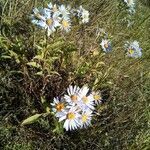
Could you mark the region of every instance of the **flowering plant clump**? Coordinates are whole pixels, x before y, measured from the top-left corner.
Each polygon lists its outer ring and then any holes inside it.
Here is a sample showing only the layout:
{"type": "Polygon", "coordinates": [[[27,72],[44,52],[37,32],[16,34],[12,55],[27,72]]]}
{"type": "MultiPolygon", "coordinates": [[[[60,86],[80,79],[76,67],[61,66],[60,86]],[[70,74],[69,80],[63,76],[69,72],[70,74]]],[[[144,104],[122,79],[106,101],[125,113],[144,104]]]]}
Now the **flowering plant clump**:
{"type": "Polygon", "coordinates": [[[95,110],[95,106],[101,103],[102,101],[101,93],[99,92],[90,92],[89,88],[86,86],[82,86],[84,87],[80,88],[77,86],[69,86],[67,89],[67,94],[65,94],[60,100],[58,97],[54,99],[53,103],[51,103],[53,112],[58,119],[59,119],[59,122],[65,121],[63,127],[67,130],[65,131],[72,130],[79,128],[85,128],[91,124],[92,117],[95,110]]]}
{"type": "Polygon", "coordinates": [[[139,43],[137,41],[129,42],[127,41],[126,45],[125,43],[125,47],[127,54],[127,56],[134,58],[140,58],[142,55],[142,48],[140,48],[139,43]]]}
{"type": "MultiPolygon", "coordinates": [[[[45,70],[47,71],[46,74],[48,77],[51,73],[54,74],[59,74],[59,70],[55,64],[55,62],[63,62],[61,67],[66,69],[66,72],[70,72],[72,69],[69,71],[67,70],[68,66],[67,62],[73,62],[73,66],[69,68],[74,68],[72,73],[76,72],[76,75],[84,76],[84,74],[88,74],[88,70],[91,70],[91,65],[92,67],[95,65],[95,69],[92,69],[92,74],[96,79],[93,84],[96,84],[104,77],[104,79],[111,69],[110,66],[103,77],[103,73],[101,65],[107,65],[98,58],[104,55],[99,55],[99,51],[97,54],[97,49],[91,42],[91,47],[89,52],[94,52],[89,58],[87,54],[85,59],[83,54],[78,51],[78,46],[73,46],[77,43],[71,41],[69,45],[65,45],[65,40],[61,42],[58,38],[58,44],[46,42],[46,47],[42,48],[41,46],[36,47],[40,50],[39,54],[33,57],[32,61],[27,63],[28,66],[34,67],[41,70],[35,74],[45,76],[45,70]],[[57,52],[66,48],[68,51],[66,53],[61,51],[61,56],[57,52]],[[49,53],[49,48],[56,50],[49,53]],[[94,59],[91,62],[91,57],[94,59]],[[53,45],[47,45],[51,43],[53,45]],[[55,65],[57,69],[55,71],[55,65]],[[87,63],[86,58],[88,58],[87,63]],[[80,62],[79,60],[83,60],[80,62]],[[69,59],[66,61],[64,60],[69,59]]],[[[88,127],[91,123],[93,115],[96,114],[96,106],[102,103],[103,99],[102,100],[101,92],[97,91],[91,91],[86,85],[81,88],[77,86],[72,86],[70,85],[67,89],[66,94],[60,97],[55,97],[51,103],[52,109],[52,113],[63,125],[63,127],[67,130],[65,131],[88,127]]],[[[89,11],[85,10],[81,5],[78,9],[71,8],[70,6],[60,5],[49,3],[48,5],[40,9],[34,8],[31,17],[32,23],[36,25],[45,30],[48,36],[57,31],[62,31],[67,32],[71,31],[71,28],[74,20],[77,20],[79,24],[85,24],[89,22],[89,11]]],[[[94,36],[95,41],[101,41],[97,43],[106,54],[110,52],[115,51],[116,46],[112,44],[114,39],[110,32],[107,32],[102,28],[96,27],[96,39],[94,36]]],[[[128,40],[124,46],[124,51],[126,51],[126,56],[134,58],[138,58],[142,56],[142,50],[139,45],[138,41],[128,42],[128,40]]],[[[46,108],[46,113],[37,114],[23,121],[22,125],[28,124],[39,118],[50,114],[50,109],[48,105],[46,108]]],[[[135,4],[133,0],[124,0],[129,10],[133,12],[135,4]]],[[[132,20],[127,20],[130,26],[132,20]]],[[[45,105],[44,99],[40,102],[45,105]]],[[[45,84],[42,90],[43,91],[46,86],[45,84]]],[[[131,16],[132,12],[128,14],[131,16]]],[[[113,84],[110,81],[109,84],[113,84]]],[[[55,129],[57,130],[58,125],[55,129]]],[[[93,29],[89,30],[94,31],[93,29]]],[[[43,45],[41,41],[42,47],[43,45]]]]}
{"type": "Polygon", "coordinates": [[[33,9],[33,13],[31,16],[32,23],[42,28],[43,29],[47,30],[47,32],[48,36],[55,32],[58,28],[59,29],[62,31],[69,32],[71,29],[71,25],[72,23],[71,18],[73,17],[77,17],[79,20],[80,24],[88,23],[89,21],[89,12],[86,10],[81,6],[80,5],[79,9],[71,9],[71,7],[70,6],[51,4],[53,3],[49,3],[47,6],[47,7],[40,9],[35,8],[33,9]]]}

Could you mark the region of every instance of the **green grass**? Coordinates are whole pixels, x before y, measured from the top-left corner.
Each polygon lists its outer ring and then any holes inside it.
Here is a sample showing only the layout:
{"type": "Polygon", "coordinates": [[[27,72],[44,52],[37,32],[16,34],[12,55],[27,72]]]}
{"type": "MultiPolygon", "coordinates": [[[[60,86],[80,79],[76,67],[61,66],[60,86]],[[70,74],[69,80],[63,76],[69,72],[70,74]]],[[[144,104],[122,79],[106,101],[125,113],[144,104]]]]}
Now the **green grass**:
{"type": "Polygon", "coordinates": [[[46,40],[45,33],[31,24],[29,17],[32,11],[33,6],[40,6],[44,5],[42,1],[22,0],[20,1],[0,0],[0,11],[1,15],[0,22],[1,31],[0,40],[0,149],[9,150],[34,150],[38,149],[42,150],[61,149],[73,150],[77,149],[98,150],[148,150],[150,146],[149,119],[150,119],[149,112],[150,76],[150,45],[149,41],[150,37],[150,8],[148,0],[142,1],[137,1],[136,12],[131,18],[129,17],[124,3],[120,0],[88,0],[62,1],[73,6],[78,6],[82,4],[86,9],[90,11],[90,24],[83,26],[75,25],[69,34],[58,33],[46,40]],[[33,124],[25,126],[21,126],[22,121],[28,117],[38,113],[45,113],[50,105],[54,96],[62,95],[69,84],[76,84],[80,86],[86,84],[91,88],[102,91],[102,95],[105,101],[101,106],[97,108],[99,115],[94,117],[92,121],[92,126],[86,129],[78,130],[70,132],[63,131],[53,116],[41,117],[38,121],[33,124]],[[137,40],[142,48],[143,56],[139,59],[134,59],[125,57],[123,46],[126,40],[137,40]],[[97,28],[104,28],[112,40],[113,49],[112,53],[104,54],[99,44],[101,41],[101,36],[96,38],[96,32],[97,28]],[[130,19],[135,22],[132,27],[127,28],[127,24],[126,19],[130,19]],[[33,61],[37,64],[28,63],[33,61]],[[32,59],[36,56],[39,58],[32,59]]]}

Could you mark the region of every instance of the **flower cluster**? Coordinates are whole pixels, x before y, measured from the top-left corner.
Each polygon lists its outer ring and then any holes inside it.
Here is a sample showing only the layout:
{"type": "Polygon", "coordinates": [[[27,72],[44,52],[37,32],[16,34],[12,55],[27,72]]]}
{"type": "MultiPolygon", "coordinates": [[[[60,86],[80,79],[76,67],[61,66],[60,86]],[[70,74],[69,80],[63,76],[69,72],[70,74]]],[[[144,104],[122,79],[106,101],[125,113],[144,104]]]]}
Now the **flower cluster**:
{"type": "Polygon", "coordinates": [[[60,100],[58,97],[54,99],[53,103],[51,103],[53,112],[54,112],[56,117],[59,118],[59,122],[64,121],[64,125],[62,126],[67,130],[65,131],[72,130],[79,128],[84,128],[90,125],[91,123],[92,118],[94,110],[95,110],[95,106],[101,103],[102,101],[101,93],[99,92],[90,92],[89,88],[85,86],[81,88],[80,88],[77,86],[70,86],[67,88],[67,92],[60,100]]]}
{"type": "Polygon", "coordinates": [[[134,58],[138,58],[142,56],[142,48],[140,48],[139,43],[137,41],[129,42],[127,41],[126,45],[125,43],[125,47],[127,54],[127,56],[134,58]]]}
{"type": "MultiPolygon", "coordinates": [[[[136,58],[140,58],[142,55],[142,48],[140,48],[139,43],[140,42],[134,41],[132,42],[126,41],[125,45],[124,43],[124,48],[127,56],[129,57],[136,58]]],[[[99,28],[96,32],[97,36],[100,36],[101,34],[102,39],[100,45],[102,49],[105,53],[111,52],[113,48],[112,46],[112,42],[110,38],[108,38],[112,36],[108,35],[107,31],[106,33],[105,30],[103,28],[99,28]]]]}
{"type": "Polygon", "coordinates": [[[40,9],[34,8],[33,10],[33,14],[31,15],[32,23],[42,28],[43,29],[47,30],[47,32],[48,36],[55,32],[57,29],[61,29],[62,31],[69,32],[71,29],[71,22],[72,24],[71,18],[74,16],[78,17],[80,23],[88,23],[89,21],[89,12],[86,10],[81,6],[80,5],[79,9],[71,9],[71,7],[69,6],[60,5],[60,6],[55,4],[49,3],[47,6],[47,7],[40,9]]]}
{"type": "MultiPolygon", "coordinates": [[[[126,53],[128,57],[136,58],[140,58],[142,55],[142,48],[140,48],[139,43],[137,41],[129,42],[127,41],[125,45],[124,45],[126,53]]],[[[112,47],[111,42],[109,39],[102,39],[102,42],[100,44],[104,52],[107,52],[105,53],[112,51],[112,47]]]]}

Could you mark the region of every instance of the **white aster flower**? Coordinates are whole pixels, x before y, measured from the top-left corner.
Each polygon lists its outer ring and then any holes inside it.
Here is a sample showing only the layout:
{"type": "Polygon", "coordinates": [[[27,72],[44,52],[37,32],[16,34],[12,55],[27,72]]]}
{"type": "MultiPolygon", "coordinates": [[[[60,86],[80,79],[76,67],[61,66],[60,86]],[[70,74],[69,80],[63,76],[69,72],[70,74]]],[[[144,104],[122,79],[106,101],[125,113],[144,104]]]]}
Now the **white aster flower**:
{"type": "Polygon", "coordinates": [[[135,0],[124,0],[124,1],[127,5],[129,8],[129,12],[131,12],[131,13],[135,11],[134,7],[135,9],[135,0]]]}
{"type": "Polygon", "coordinates": [[[48,11],[54,12],[58,11],[57,5],[55,3],[54,5],[50,2],[51,3],[47,4],[45,8],[48,9],[50,10],[48,11]]]}
{"type": "Polygon", "coordinates": [[[77,9],[77,15],[79,18],[80,20],[81,18],[81,23],[88,23],[89,21],[89,12],[86,10],[81,6],[80,6],[78,11],[77,9]]]}
{"type": "Polygon", "coordinates": [[[138,58],[142,56],[142,49],[140,47],[138,42],[136,41],[132,41],[134,42],[127,42],[125,45],[126,50],[127,52],[127,56],[135,58],[138,58]]]}
{"type": "Polygon", "coordinates": [[[67,20],[68,19],[63,19],[61,22],[60,29],[66,32],[69,32],[71,29],[71,24],[69,19],[67,20]]]}
{"type": "Polygon", "coordinates": [[[85,10],[84,12],[83,10],[82,17],[82,23],[88,23],[89,21],[89,12],[85,10]]]}
{"type": "Polygon", "coordinates": [[[51,12],[46,12],[45,14],[45,18],[44,22],[43,20],[40,22],[45,29],[47,30],[48,36],[57,30],[55,29],[60,26],[59,20],[59,16],[58,18],[57,14],[54,13],[52,16],[51,12]]]}
{"type": "Polygon", "coordinates": [[[63,5],[60,5],[62,6],[58,6],[60,7],[58,8],[62,18],[65,20],[71,19],[70,18],[69,14],[70,15],[69,9],[71,8],[67,8],[63,5]]]}
{"type": "Polygon", "coordinates": [[[100,45],[101,45],[104,52],[108,52],[112,50],[111,42],[110,41],[106,39],[102,39],[102,41],[100,45]]]}
{"type": "Polygon", "coordinates": [[[46,5],[43,9],[43,11],[45,14],[49,12],[50,13],[52,13],[53,6],[52,3],[50,3],[46,5]]]}
{"type": "Polygon", "coordinates": [[[79,101],[78,105],[83,111],[87,109],[95,110],[93,109],[95,109],[94,106],[94,99],[92,94],[89,94],[88,96],[89,88],[85,86],[81,88],[79,92],[79,97],[80,101],[79,101]]]}
{"type": "Polygon", "coordinates": [[[39,10],[36,8],[33,9],[33,14],[31,16],[32,21],[31,22],[36,25],[39,25],[40,27],[39,21],[44,20],[45,20],[45,17],[43,15],[42,10],[39,10]]]}
{"type": "Polygon", "coordinates": [[[134,0],[124,0],[124,1],[129,7],[135,4],[134,0]]]}
{"type": "Polygon", "coordinates": [[[91,124],[92,116],[92,111],[90,109],[86,109],[88,110],[82,112],[80,119],[80,128],[85,128],[91,124]]]}
{"type": "Polygon", "coordinates": [[[55,97],[53,103],[51,103],[52,107],[53,107],[52,110],[55,114],[56,117],[59,117],[64,114],[65,110],[65,103],[62,98],[60,101],[58,97],[56,99],[55,97]]]}
{"type": "Polygon", "coordinates": [[[70,85],[67,89],[67,95],[64,96],[65,100],[70,104],[77,104],[79,100],[79,96],[78,96],[80,88],[79,87],[75,85],[76,86],[72,86],[70,85]]]}
{"type": "Polygon", "coordinates": [[[53,8],[53,4],[51,2],[47,5],[48,9],[52,10],[53,8]]]}
{"type": "Polygon", "coordinates": [[[81,115],[79,113],[79,109],[78,111],[77,107],[72,107],[66,112],[64,112],[66,113],[62,115],[59,119],[59,121],[61,121],[65,120],[63,127],[67,130],[66,131],[70,130],[74,130],[78,128],[80,124],[79,123],[79,119],[81,115]]]}
{"type": "Polygon", "coordinates": [[[102,103],[102,97],[100,92],[92,92],[94,100],[94,103],[97,105],[101,103],[102,103]]]}
{"type": "Polygon", "coordinates": [[[53,5],[52,3],[49,3],[45,9],[44,7],[45,12],[50,12],[53,16],[54,13],[60,15],[60,13],[56,4],[53,5]]]}

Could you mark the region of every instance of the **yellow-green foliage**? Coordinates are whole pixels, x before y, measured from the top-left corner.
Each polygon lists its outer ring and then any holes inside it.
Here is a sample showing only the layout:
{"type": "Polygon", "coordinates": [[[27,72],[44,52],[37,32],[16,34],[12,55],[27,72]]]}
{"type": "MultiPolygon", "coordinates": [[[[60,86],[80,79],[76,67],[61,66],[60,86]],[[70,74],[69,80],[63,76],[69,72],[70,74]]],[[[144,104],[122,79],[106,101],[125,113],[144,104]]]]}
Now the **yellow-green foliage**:
{"type": "MultiPolygon", "coordinates": [[[[32,11],[33,7],[43,6],[48,0],[44,1],[40,0],[0,0],[0,11],[1,15],[0,20],[1,33],[0,38],[0,128],[0,149],[12,149],[16,150],[25,149],[82,149],[93,149],[97,150],[104,149],[124,150],[128,149],[147,150],[150,148],[149,142],[150,136],[148,131],[149,109],[149,104],[148,102],[150,91],[150,6],[148,0],[137,0],[136,7],[136,11],[134,15],[129,16],[125,3],[121,0],[73,0],[75,1],[64,0],[52,1],[65,4],[69,4],[74,7],[82,5],[90,12],[90,22],[86,25],[74,24],[70,33],[65,34],[58,32],[49,37],[45,37],[45,32],[40,29],[35,27],[31,22],[29,17],[32,11]],[[87,84],[92,90],[101,90],[104,102],[98,109],[99,116],[95,116],[92,122],[92,126],[88,128],[71,132],[63,132],[62,127],[52,115],[49,115],[50,109],[50,104],[55,96],[62,96],[69,84],[76,84],[80,86],[87,84]],[[143,54],[142,58],[137,59],[125,57],[124,42],[137,40],[139,41],[143,54]],[[108,33],[111,40],[113,48],[112,52],[105,54],[100,47],[100,43],[103,35],[97,33],[101,27],[108,33]],[[20,126],[23,120],[35,114],[39,116],[34,124],[25,127],[20,126]],[[127,20],[135,21],[132,27],[127,27],[127,20]]],[[[30,122],[34,122],[34,116],[30,118],[30,122]]]]}

